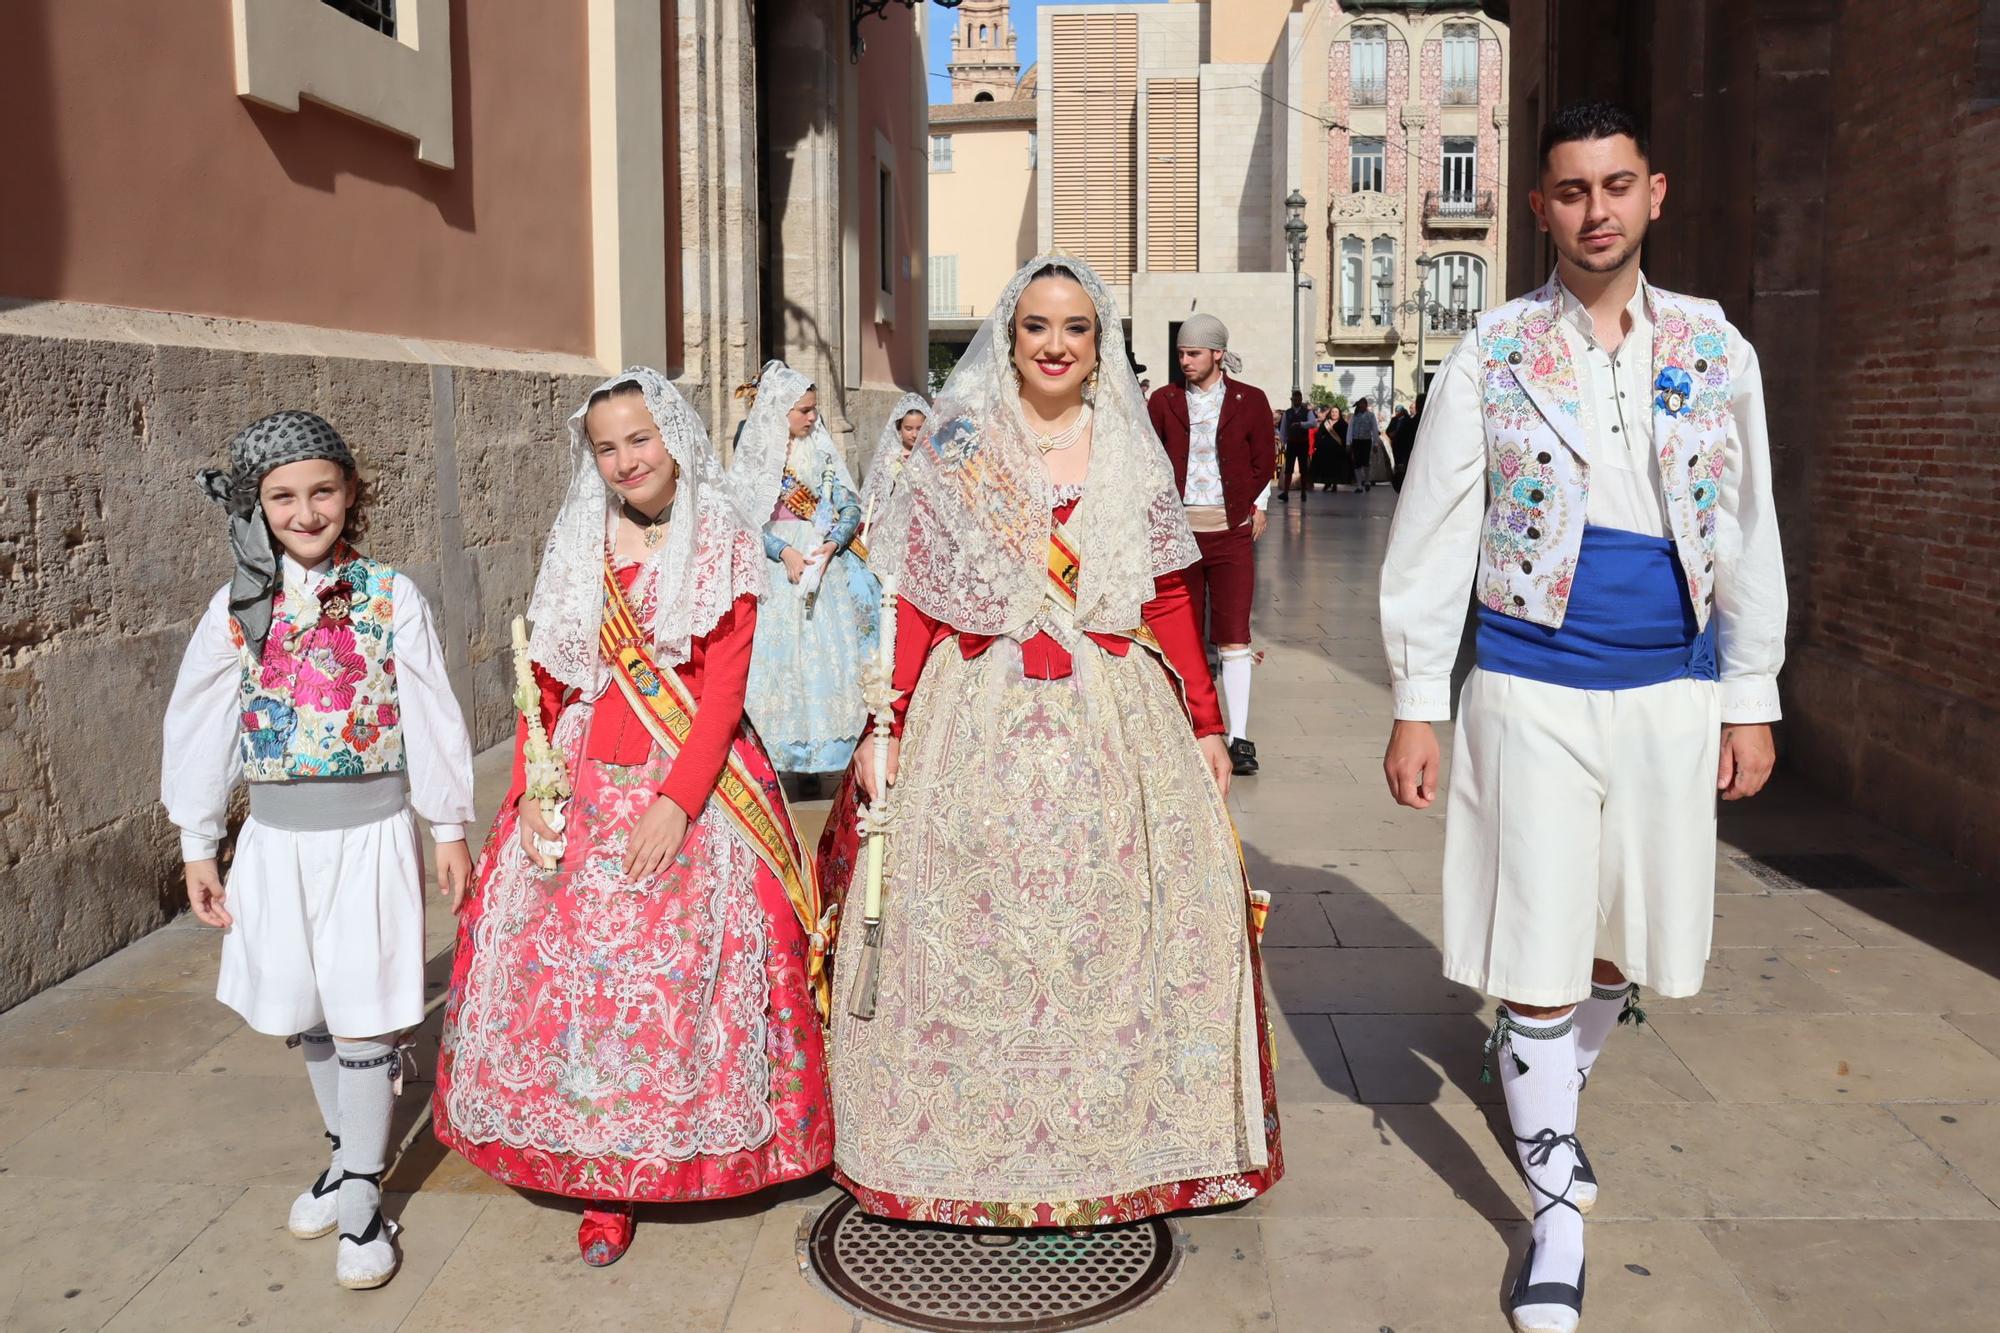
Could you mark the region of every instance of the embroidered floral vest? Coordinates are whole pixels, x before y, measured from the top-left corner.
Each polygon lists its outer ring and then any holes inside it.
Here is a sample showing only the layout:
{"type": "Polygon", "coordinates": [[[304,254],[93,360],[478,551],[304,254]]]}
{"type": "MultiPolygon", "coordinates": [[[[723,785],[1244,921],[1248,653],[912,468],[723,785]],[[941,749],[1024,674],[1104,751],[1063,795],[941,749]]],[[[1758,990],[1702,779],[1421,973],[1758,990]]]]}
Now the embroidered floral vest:
{"type": "MultiPolygon", "coordinates": [[[[1563,623],[1582,539],[1589,487],[1588,441],[1582,425],[1577,374],[1561,329],[1558,287],[1553,279],[1540,290],[1489,312],[1477,321],[1489,490],[1475,589],[1482,603],[1497,612],[1553,628],[1563,623]]],[[[1730,382],[1727,327],[1718,304],[1647,287],[1653,325],[1653,430],[1668,523],[1699,627],[1706,628],[1711,609],[1716,518],[1730,422],[1730,382]]]]}
{"type": "Polygon", "coordinates": [[[315,604],[300,607],[279,593],[262,661],[254,656],[234,620],[230,627],[240,655],[241,744],[245,780],[255,783],[402,771],[405,767],[393,653],[393,568],[361,556],[342,544],[315,604]]]}

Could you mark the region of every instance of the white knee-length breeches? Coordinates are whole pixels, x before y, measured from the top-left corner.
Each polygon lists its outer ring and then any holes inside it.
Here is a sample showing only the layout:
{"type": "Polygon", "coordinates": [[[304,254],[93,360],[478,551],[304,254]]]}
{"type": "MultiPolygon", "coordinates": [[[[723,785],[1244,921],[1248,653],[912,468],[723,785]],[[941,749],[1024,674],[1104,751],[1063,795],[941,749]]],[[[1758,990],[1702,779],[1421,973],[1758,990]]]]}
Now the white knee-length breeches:
{"type": "Polygon", "coordinates": [[[420,1023],[424,1014],[425,937],[421,845],[411,812],[406,809],[357,827],[303,833],[269,827],[252,817],[243,826],[226,886],[226,905],[236,923],[225,932],[217,996],[260,1033],[289,1036],[323,1022],[336,1036],[363,1037],[397,1032],[420,1023]]]}
{"type": "Polygon", "coordinates": [[[1581,690],[1474,669],[1462,691],[1447,806],[1443,893],[1445,975],[1496,997],[1531,1006],[1566,1005],[1588,997],[1594,957],[1613,962],[1628,978],[1665,997],[1698,992],[1712,939],[1720,698],[1716,682],[1683,680],[1624,690],[1581,690]]]}

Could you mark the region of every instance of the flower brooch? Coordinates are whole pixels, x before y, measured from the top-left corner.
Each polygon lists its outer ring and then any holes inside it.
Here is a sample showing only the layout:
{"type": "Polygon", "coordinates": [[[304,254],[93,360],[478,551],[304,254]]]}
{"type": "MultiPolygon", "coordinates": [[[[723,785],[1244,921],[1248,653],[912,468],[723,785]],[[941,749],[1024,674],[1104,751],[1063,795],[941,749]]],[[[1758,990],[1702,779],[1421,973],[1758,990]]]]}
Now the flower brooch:
{"type": "Polygon", "coordinates": [[[1691,409],[1693,382],[1688,372],[1677,366],[1668,365],[1659,372],[1654,385],[1656,391],[1655,406],[1670,416],[1685,416],[1691,409]]]}

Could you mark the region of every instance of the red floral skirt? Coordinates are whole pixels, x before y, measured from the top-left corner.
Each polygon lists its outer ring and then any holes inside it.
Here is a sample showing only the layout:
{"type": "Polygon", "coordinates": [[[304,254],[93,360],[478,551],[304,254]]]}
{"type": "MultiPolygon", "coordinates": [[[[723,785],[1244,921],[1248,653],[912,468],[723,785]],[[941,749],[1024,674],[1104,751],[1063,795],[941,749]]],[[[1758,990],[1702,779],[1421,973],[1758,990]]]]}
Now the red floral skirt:
{"type": "MultiPolygon", "coordinates": [[[[621,870],[627,837],[658,794],[668,763],[657,750],[645,766],[616,766],[578,758],[578,728],[566,714],[555,742],[570,751],[573,780],[564,854],[554,872],[535,867],[519,846],[513,809],[497,818],[478,869],[478,892],[461,917],[433,1110],[438,1139],[503,1183],[586,1200],[687,1201],[733,1197],[814,1173],[831,1161],[833,1137],[821,1033],[807,978],[807,944],[785,890],[713,801],[702,810],[674,863],[649,881],[628,883],[621,870]]],[[[760,782],[775,782],[768,760],[748,733],[734,745],[760,782]]]]}

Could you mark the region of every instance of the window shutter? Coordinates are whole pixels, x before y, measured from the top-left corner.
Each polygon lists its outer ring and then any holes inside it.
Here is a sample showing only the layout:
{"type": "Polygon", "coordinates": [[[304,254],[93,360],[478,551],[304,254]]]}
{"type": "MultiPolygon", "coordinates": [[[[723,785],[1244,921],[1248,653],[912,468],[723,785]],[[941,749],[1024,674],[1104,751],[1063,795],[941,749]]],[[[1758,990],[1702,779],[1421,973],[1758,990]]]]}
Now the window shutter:
{"type": "Polygon", "coordinates": [[[1199,96],[1197,79],[1152,79],[1147,85],[1147,224],[1146,269],[1158,272],[1192,272],[1198,269],[1199,96]]]}
{"type": "Polygon", "coordinates": [[[1138,16],[1100,13],[1051,15],[1051,241],[1055,248],[1087,261],[1107,284],[1129,283],[1136,252],[1136,119],[1138,108],[1138,16]]]}
{"type": "Polygon", "coordinates": [[[933,314],[943,316],[959,315],[957,292],[957,255],[933,255],[929,261],[929,308],[933,314]]]}

